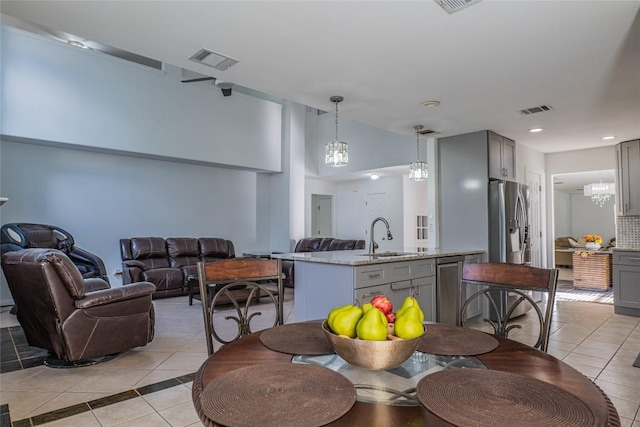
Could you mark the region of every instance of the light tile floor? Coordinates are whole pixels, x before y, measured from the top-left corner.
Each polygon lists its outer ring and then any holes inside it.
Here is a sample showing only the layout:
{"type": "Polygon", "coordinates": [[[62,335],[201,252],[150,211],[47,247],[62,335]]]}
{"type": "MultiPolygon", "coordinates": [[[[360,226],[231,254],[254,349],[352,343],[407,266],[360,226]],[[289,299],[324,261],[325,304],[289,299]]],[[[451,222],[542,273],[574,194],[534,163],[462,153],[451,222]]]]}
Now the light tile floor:
{"type": "MultiPolygon", "coordinates": [[[[0,375],[0,404],[8,403],[13,422],[57,409],[194,372],[207,357],[204,341],[201,306],[198,301],[189,307],[186,297],[155,300],[156,316],[156,338],[147,346],[133,350],[114,360],[92,367],[58,370],[42,366],[0,375]]],[[[596,382],[609,396],[618,410],[623,426],[640,427],[640,368],[631,367],[640,349],[640,318],[613,314],[613,305],[557,300],[555,310],[549,353],[563,360],[596,382]]],[[[70,427],[139,426],[201,426],[191,401],[191,382],[41,425],[70,427]]],[[[288,288],[285,306],[285,322],[294,322],[292,291],[288,288]]],[[[511,337],[529,344],[533,338],[532,328],[525,327],[511,337]]],[[[5,327],[15,324],[15,318],[4,311],[0,316],[0,326],[5,327]]],[[[216,316],[223,316],[225,312],[219,311],[216,316]]]]}

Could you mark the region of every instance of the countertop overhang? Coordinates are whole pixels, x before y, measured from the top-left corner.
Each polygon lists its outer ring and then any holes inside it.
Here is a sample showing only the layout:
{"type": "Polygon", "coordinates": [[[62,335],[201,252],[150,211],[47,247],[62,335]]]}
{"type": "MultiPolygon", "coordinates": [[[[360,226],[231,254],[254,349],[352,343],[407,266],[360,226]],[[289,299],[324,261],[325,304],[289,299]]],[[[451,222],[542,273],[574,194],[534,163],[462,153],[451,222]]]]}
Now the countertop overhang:
{"type": "Polygon", "coordinates": [[[332,264],[338,264],[354,266],[395,262],[424,259],[441,258],[451,256],[461,256],[485,253],[487,251],[480,249],[455,249],[434,248],[419,252],[414,252],[404,251],[394,255],[384,252],[377,253],[373,255],[369,255],[368,251],[364,250],[326,251],[294,253],[272,254],[272,258],[280,258],[286,260],[332,264]]]}

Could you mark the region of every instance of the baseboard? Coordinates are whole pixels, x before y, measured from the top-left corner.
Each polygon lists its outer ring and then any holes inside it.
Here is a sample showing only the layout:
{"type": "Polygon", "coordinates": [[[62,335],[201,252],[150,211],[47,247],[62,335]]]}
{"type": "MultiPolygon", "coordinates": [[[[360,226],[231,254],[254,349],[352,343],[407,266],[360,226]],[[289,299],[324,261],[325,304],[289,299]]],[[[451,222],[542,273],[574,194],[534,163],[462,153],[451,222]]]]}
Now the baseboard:
{"type": "Polygon", "coordinates": [[[14,303],[13,299],[2,299],[4,300],[0,300],[0,306],[13,306],[14,304],[14,303]]]}
{"type": "Polygon", "coordinates": [[[615,307],[614,305],[614,311],[616,314],[620,314],[634,316],[640,317],[640,309],[621,307],[616,305],[615,307]]]}

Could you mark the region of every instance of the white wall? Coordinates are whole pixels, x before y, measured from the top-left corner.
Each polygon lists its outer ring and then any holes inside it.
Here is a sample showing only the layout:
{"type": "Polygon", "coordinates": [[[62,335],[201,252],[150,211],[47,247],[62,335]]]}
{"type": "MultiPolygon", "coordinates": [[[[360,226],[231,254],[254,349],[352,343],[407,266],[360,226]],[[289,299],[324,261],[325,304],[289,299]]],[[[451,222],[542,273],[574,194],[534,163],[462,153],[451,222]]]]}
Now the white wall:
{"type": "Polygon", "coordinates": [[[580,241],[585,234],[597,234],[601,236],[603,240],[603,246],[606,246],[610,240],[615,237],[615,207],[614,198],[612,198],[601,207],[595,204],[590,198],[580,194],[571,194],[571,235],[580,241]]]}
{"type": "Polygon", "coordinates": [[[225,97],[210,83],[181,83],[181,70],[167,64],[163,72],[94,52],[77,48],[7,27],[2,27],[1,39],[2,57],[1,65],[2,83],[2,135],[52,141],[133,153],[191,160],[270,171],[281,171],[281,104],[235,92],[231,97],[225,97]]]}
{"type": "MultiPolygon", "coordinates": [[[[545,154],[546,178],[546,199],[547,237],[547,248],[554,248],[553,221],[554,210],[553,193],[553,176],[559,174],[603,170],[616,168],[615,154],[615,146],[607,146],[598,148],[555,153],[545,154]]],[[[547,265],[553,266],[553,250],[547,251],[547,265]]]]}
{"type": "MultiPolygon", "coordinates": [[[[336,168],[324,164],[324,146],[326,142],[335,139],[335,111],[325,114],[317,115],[308,113],[307,148],[307,175],[312,176],[328,177],[352,172],[363,171],[391,166],[408,165],[415,159],[416,153],[415,134],[412,129],[407,129],[407,135],[402,135],[369,126],[343,117],[339,117],[339,139],[348,143],[349,155],[349,164],[345,166],[336,168]]],[[[421,152],[424,157],[426,141],[421,140],[421,152]]]]}
{"type": "MultiPolygon", "coordinates": [[[[563,191],[554,191],[554,230],[550,230],[555,231],[555,237],[561,237],[570,236],[574,237],[571,225],[572,217],[572,213],[571,194],[563,191]]],[[[554,235],[554,233],[552,232],[549,234],[554,235]]]]}
{"type": "Polygon", "coordinates": [[[340,220],[334,237],[364,239],[367,243],[368,248],[370,224],[373,218],[369,213],[365,204],[368,194],[384,194],[384,202],[379,213],[374,216],[383,216],[390,223],[390,230],[394,236],[393,240],[383,240],[378,237],[386,229],[383,223],[378,223],[375,227],[376,241],[379,245],[378,252],[389,251],[400,251],[404,249],[403,176],[391,176],[373,180],[367,179],[342,182],[337,185],[338,193],[336,200],[335,213],[340,220]]]}

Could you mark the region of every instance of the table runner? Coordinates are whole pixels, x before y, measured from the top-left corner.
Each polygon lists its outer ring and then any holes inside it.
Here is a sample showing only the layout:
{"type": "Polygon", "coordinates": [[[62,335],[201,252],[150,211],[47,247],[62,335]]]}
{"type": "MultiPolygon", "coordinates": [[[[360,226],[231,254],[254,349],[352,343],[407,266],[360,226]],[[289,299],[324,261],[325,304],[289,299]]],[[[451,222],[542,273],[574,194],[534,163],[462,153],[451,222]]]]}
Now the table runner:
{"type": "Polygon", "coordinates": [[[444,370],[425,377],[418,384],[416,392],[419,400],[428,410],[448,422],[458,426],[479,427],[493,425],[504,426],[537,427],[544,425],[557,427],[576,426],[594,426],[596,418],[589,406],[575,396],[555,386],[533,378],[500,371],[472,369],[444,370]]]}
{"type": "Polygon", "coordinates": [[[230,371],[215,378],[207,385],[200,398],[203,411],[206,416],[216,423],[227,426],[268,427],[295,426],[313,427],[327,424],[339,418],[351,409],[356,400],[356,391],[354,385],[340,374],[319,366],[275,362],[267,364],[258,364],[230,371]]]}

